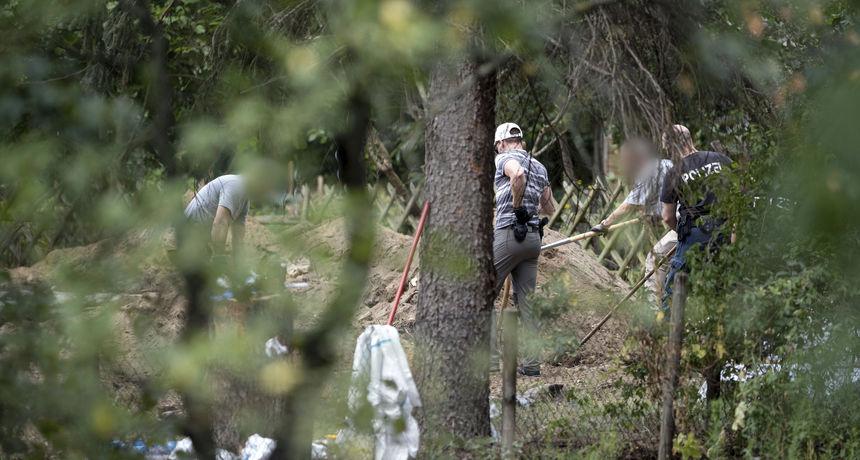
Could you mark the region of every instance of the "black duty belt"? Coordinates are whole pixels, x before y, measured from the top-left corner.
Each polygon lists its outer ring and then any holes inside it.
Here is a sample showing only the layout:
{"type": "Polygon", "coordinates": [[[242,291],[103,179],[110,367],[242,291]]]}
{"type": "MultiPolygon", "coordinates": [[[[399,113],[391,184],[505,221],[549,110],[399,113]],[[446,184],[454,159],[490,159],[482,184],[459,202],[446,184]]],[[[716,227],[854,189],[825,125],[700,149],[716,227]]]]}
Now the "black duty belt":
{"type": "Polygon", "coordinates": [[[693,227],[698,228],[702,231],[709,233],[713,233],[718,230],[725,223],[725,219],[719,218],[712,218],[704,216],[693,222],[693,227]]]}
{"type": "MultiPolygon", "coordinates": [[[[539,225],[531,224],[530,223],[525,225],[527,225],[527,231],[531,233],[536,233],[540,231],[539,225]]],[[[515,224],[512,224],[504,228],[513,230],[513,225],[515,224]]]]}

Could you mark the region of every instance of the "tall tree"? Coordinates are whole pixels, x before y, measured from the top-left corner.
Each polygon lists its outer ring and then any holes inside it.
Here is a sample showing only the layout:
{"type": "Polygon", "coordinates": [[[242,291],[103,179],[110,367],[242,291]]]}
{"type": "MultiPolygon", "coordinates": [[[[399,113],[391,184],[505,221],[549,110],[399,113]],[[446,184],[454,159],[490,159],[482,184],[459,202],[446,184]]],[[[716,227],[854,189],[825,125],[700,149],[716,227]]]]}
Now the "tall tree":
{"type": "Polygon", "coordinates": [[[425,140],[426,199],[431,202],[431,211],[421,249],[421,284],[416,321],[416,373],[425,409],[423,416],[424,432],[449,433],[460,438],[489,435],[488,395],[489,324],[493,298],[494,271],[492,261],[492,149],[496,84],[495,72],[482,74],[478,62],[469,59],[453,64],[438,64],[431,75],[429,112],[425,140]]]}

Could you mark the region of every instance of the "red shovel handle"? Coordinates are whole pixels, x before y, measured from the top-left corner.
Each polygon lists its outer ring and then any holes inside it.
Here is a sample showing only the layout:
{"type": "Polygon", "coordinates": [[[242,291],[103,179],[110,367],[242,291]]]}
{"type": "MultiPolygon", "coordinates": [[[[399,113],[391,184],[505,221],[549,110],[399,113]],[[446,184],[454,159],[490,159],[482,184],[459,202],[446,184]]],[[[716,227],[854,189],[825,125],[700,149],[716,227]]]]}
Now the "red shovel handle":
{"type": "Polygon", "coordinates": [[[399,302],[404,291],[412,261],[429,213],[430,205],[429,201],[426,201],[423,207],[411,247],[397,291],[393,302],[391,312],[387,324],[392,326],[399,304],[399,302]]]}

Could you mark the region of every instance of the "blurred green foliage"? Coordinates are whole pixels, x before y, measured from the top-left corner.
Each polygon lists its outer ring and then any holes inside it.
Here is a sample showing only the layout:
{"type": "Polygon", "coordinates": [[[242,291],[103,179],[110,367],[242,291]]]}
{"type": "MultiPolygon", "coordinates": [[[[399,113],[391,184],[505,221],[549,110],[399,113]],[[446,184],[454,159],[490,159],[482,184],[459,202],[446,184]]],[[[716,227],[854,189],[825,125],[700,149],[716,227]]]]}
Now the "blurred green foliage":
{"type": "MultiPolygon", "coordinates": [[[[109,448],[112,439],[164,440],[188,430],[181,417],[165,416],[164,401],[175,390],[217,402],[209,377],[217,369],[274,397],[290,395],[327,373],[308,375],[300,363],[262,360],[256,346],[276,333],[290,311],[322,311],[334,334],[349,327],[354,300],[363,290],[362,262],[370,258],[372,231],[352,226],[356,244],[337,307],[326,311],[320,299],[300,307],[290,296],[263,311],[243,328],[177,341],[178,331],[158,329],[172,299],[141,300],[153,286],[178,296],[180,278],[164,255],[159,236],[181,220],[182,198],[202,180],[268,160],[294,164],[292,184],[306,183],[319,174],[338,180],[337,138],[347,131],[356,95],[365,102],[402,178],[422,176],[428,73],[438,61],[480,55],[499,76],[498,121],[517,120],[540,145],[556,191],[563,180],[588,182],[596,175],[590,152],[601,125],[617,141],[634,134],[652,135],[672,120],[691,127],[701,148],[718,139],[735,161],[734,180],[721,204],[740,238],[714,261],[693,261],[694,282],[684,354],[686,403],[675,448],[682,457],[856,458],[860,444],[858,276],[860,185],[860,52],[856,0],[594,1],[385,1],[11,0],[0,6],[0,266],[36,265],[37,281],[21,282],[20,273],[4,276],[0,293],[0,455],[4,457],[102,458],[123,453],[109,448]],[[701,371],[739,365],[755,377],[725,384],[719,401],[704,402],[697,397],[701,371]],[[122,348],[118,330],[152,338],[132,351],[122,348]],[[558,115],[557,134],[540,128],[558,115]],[[573,178],[564,169],[564,154],[573,158],[573,178]]],[[[653,419],[653,370],[642,361],[625,363],[628,375],[616,384],[622,400],[603,405],[579,401],[589,415],[615,421],[606,437],[569,433],[578,425],[561,418],[548,427],[547,445],[571,434],[584,457],[610,456],[643,448],[630,432],[653,419]]],[[[235,278],[253,268],[261,272],[262,291],[281,291],[282,278],[276,258],[250,254],[236,266],[235,278]]],[[[562,280],[553,280],[541,315],[551,325],[570,305],[562,280]]],[[[351,222],[370,221],[361,198],[348,197],[334,207],[351,222]]],[[[570,353],[576,338],[550,326],[557,354],[570,353]]],[[[473,440],[448,452],[489,451],[486,440],[473,440]]],[[[284,245],[292,256],[304,250],[302,239],[289,234],[284,245]]],[[[344,416],[341,405],[324,413],[329,429],[344,416]]],[[[641,354],[655,353],[658,341],[637,345],[641,354]]],[[[332,254],[319,264],[339,265],[342,254],[332,254]]],[[[300,333],[295,345],[318,344],[300,333]]],[[[364,165],[375,182],[376,166],[369,159],[364,165]]],[[[309,391],[308,406],[326,401],[309,391]]]]}

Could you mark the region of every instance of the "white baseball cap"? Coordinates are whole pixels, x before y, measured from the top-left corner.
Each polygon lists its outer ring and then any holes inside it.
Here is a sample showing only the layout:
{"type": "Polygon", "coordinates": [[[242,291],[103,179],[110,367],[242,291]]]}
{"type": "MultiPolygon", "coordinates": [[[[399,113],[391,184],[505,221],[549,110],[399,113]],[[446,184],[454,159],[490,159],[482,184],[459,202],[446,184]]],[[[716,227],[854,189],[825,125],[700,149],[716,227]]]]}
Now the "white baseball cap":
{"type": "Polygon", "coordinates": [[[512,138],[523,138],[523,131],[517,124],[508,122],[500,125],[496,128],[495,135],[495,139],[493,143],[512,138]]]}

